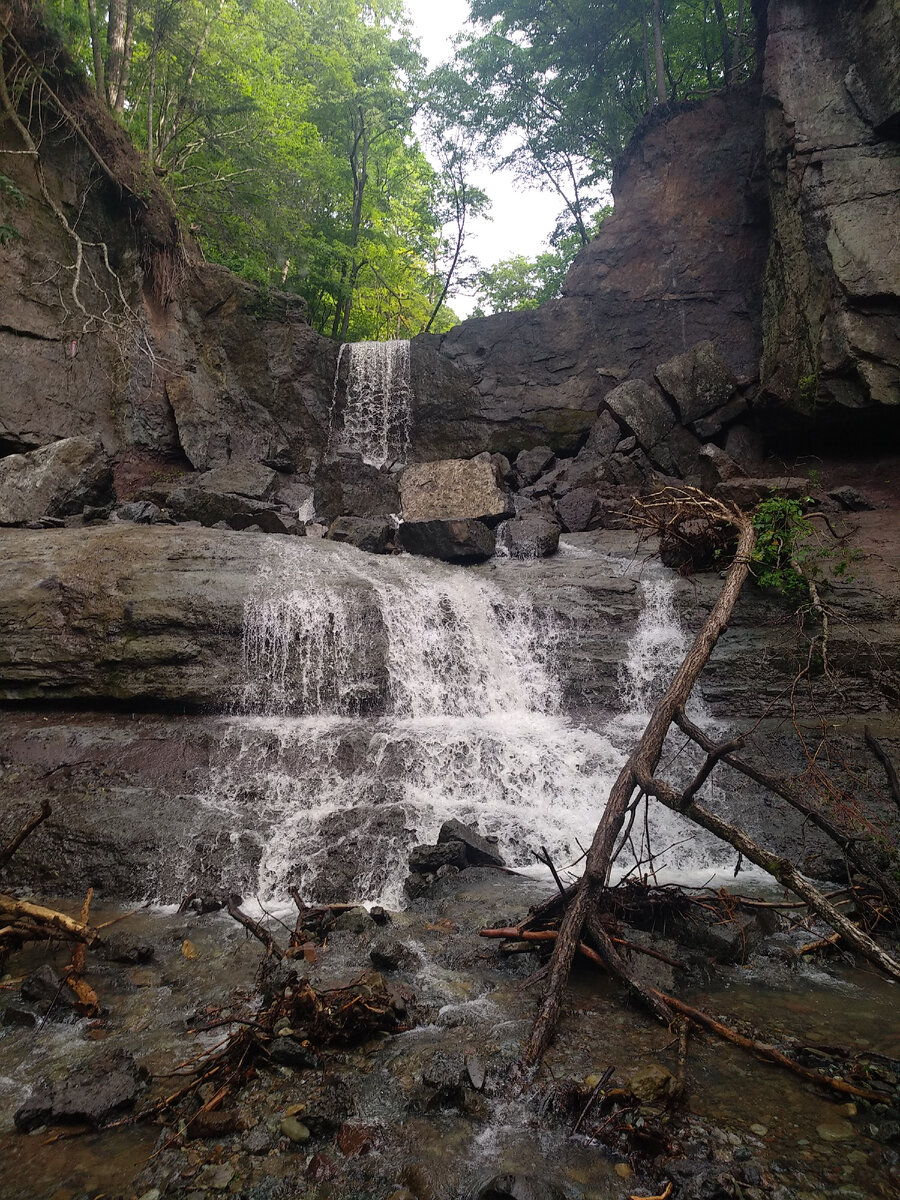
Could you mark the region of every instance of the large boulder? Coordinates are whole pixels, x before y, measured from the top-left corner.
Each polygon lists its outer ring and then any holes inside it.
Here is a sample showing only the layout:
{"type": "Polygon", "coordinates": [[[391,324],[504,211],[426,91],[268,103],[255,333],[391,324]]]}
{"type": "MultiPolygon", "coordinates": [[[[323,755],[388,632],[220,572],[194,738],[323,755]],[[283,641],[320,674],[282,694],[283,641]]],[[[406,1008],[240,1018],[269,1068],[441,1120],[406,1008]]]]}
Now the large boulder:
{"type": "Polygon", "coordinates": [[[606,402],[609,408],[632,432],[645,450],[650,450],[666,437],[676,424],[675,414],[656,388],[641,379],[633,379],[620,384],[607,395],[606,402]]]}
{"type": "Polygon", "coordinates": [[[538,511],[528,511],[500,525],[497,535],[497,547],[512,557],[524,559],[550,556],[558,549],[560,533],[559,525],[548,516],[538,511]]]}
{"type": "Polygon", "coordinates": [[[745,478],[741,477],[722,481],[715,489],[715,495],[719,498],[733,502],[745,510],[750,510],[763,500],[776,496],[780,498],[799,500],[806,496],[811,488],[808,478],[797,477],[745,478]]]}
{"type": "Polygon", "coordinates": [[[656,378],[665,391],[675,401],[682,423],[687,424],[700,419],[726,404],[735,393],[737,382],[729,367],[718,354],[712,342],[704,341],[657,367],[656,378]]]}
{"type": "Polygon", "coordinates": [[[454,563],[471,563],[485,560],[493,556],[495,548],[495,537],[491,529],[481,521],[473,519],[404,522],[398,529],[397,540],[401,548],[412,554],[431,557],[454,563]]]}
{"type": "Polygon", "coordinates": [[[373,553],[388,553],[393,541],[394,527],[391,522],[378,518],[350,517],[339,517],[334,520],[327,532],[328,539],[349,544],[361,550],[373,553]]]}
{"type": "Polygon", "coordinates": [[[385,517],[400,511],[400,498],[395,478],[358,458],[340,458],[320,467],[315,481],[314,500],[315,512],[322,521],[329,525],[339,516],[370,517],[385,517]]]}
{"type": "Polygon", "coordinates": [[[15,525],[37,520],[45,516],[60,517],[80,513],[87,504],[96,504],[108,495],[111,482],[110,463],[99,443],[83,437],[74,437],[55,442],[26,454],[16,454],[0,459],[0,525],[15,525]]]}
{"type": "Polygon", "coordinates": [[[498,485],[496,467],[487,454],[470,460],[455,459],[419,464],[406,469],[399,480],[404,522],[423,522],[465,519],[498,520],[512,510],[508,494],[498,485]]]}
{"type": "Polygon", "coordinates": [[[553,465],[555,457],[553,450],[547,446],[538,446],[531,449],[520,452],[515,461],[515,473],[521,484],[527,486],[532,484],[553,465]]]}
{"type": "Polygon", "coordinates": [[[236,519],[248,518],[252,521],[262,514],[272,511],[272,506],[267,503],[232,493],[222,493],[194,485],[193,480],[190,486],[175,488],[169,493],[167,506],[172,516],[181,521],[198,521],[206,527],[212,527],[222,522],[229,524],[236,519]]]}
{"type": "Polygon", "coordinates": [[[589,433],[584,449],[602,457],[609,455],[614,451],[622,436],[621,428],[610,411],[604,409],[599,415],[589,433]]]}
{"type": "Polygon", "coordinates": [[[191,486],[218,493],[229,493],[257,500],[268,500],[273,495],[278,477],[275,471],[260,463],[238,457],[234,457],[226,464],[202,473],[192,478],[191,486]]]}

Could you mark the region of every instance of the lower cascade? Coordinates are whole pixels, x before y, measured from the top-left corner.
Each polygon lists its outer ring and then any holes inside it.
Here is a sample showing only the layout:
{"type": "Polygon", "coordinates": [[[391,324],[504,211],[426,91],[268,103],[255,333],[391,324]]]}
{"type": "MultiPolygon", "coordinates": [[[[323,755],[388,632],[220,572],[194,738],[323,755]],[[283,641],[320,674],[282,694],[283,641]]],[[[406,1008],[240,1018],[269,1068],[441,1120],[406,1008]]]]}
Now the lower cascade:
{"type": "Polygon", "coordinates": [[[405,462],[409,445],[412,392],[410,378],[410,345],[408,340],[343,344],[339,352],[333,392],[329,446],[331,453],[358,453],[367,464],[379,467],[395,462],[405,462]],[[341,422],[337,422],[337,403],[338,387],[346,360],[346,397],[341,422]]]}
{"type": "MultiPolygon", "coordinates": [[[[523,593],[515,597],[479,572],[408,557],[378,558],[335,544],[327,564],[319,550],[299,543],[269,551],[244,617],[245,689],[227,729],[208,798],[230,829],[233,848],[220,863],[224,881],[254,863],[255,876],[243,878],[244,887],[265,902],[282,901],[294,883],[310,901],[341,900],[401,905],[407,853],[414,844],[434,840],[443,821],[456,817],[495,839],[509,866],[534,869],[543,846],[561,868],[580,862],[610,787],[651,705],[686,646],[673,609],[671,580],[662,575],[644,582],[644,609],[627,658],[619,667],[622,712],[602,721],[568,716],[554,662],[565,632],[523,593]]],[[[654,817],[655,850],[677,847],[664,863],[689,871],[709,866],[708,852],[695,838],[681,848],[677,819],[666,813],[654,817]]]]}

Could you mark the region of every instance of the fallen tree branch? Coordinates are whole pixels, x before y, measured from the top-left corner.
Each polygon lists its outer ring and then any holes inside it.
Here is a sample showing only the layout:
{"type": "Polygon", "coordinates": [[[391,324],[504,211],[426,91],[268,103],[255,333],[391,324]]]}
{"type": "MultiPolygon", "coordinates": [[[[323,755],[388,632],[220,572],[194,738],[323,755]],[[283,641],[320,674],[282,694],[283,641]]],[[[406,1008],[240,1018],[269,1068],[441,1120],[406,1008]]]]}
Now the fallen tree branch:
{"type": "Polygon", "coordinates": [[[736,756],[731,750],[732,743],[723,748],[717,747],[701,729],[688,719],[684,711],[680,710],[673,718],[679,728],[709,755],[718,754],[719,760],[780,797],[837,845],[852,864],[878,885],[896,906],[900,909],[900,887],[870,861],[869,857],[861,853],[857,839],[843,831],[819,808],[804,801],[786,781],[769,775],[736,756]]]}
{"type": "Polygon", "coordinates": [[[797,895],[862,955],[892,978],[900,981],[900,964],[883,950],[871,937],[856,926],[801,874],[789,859],[774,854],[749,837],[745,832],[691,799],[686,800],[665,782],[646,775],[641,782],[646,791],[671,810],[680,813],[726,842],[797,895]]]}
{"type": "Polygon", "coordinates": [[[241,910],[234,897],[230,897],[226,906],[227,912],[231,917],[245,928],[265,946],[269,954],[279,960],[283,959],[284,953],[276,942],[261,925],[241,910]]]}
{"type": "Polygon", "coordinates": [[[864,735],[866,743],[884,768],[894,802],[900,809],[900,778],[894,765],[881,743],[872,733],[867,725],[864,731],[864,735]]]}
{"type": "Polygon", "coordinates": [[[38,813],[27,822],[0,852],[0,868],[5,867],[28,836],[44,822],[51,815],[52,811],[49,800],[44,798],[38,813]]]}
{"type": "MultiPolygon", "coordinates": [[[[642,776],[651,776],[661,756],[663,744],[676,712],[682,709],[727,624],[748,574],[756,537],[751,518],[740,509],[709,497],[695,488],[666,489],[640,503],[648,524],[655,519],[654,513],[678,509],[713,523],[734,525],[738,533],[738,548],[716,602],[662,698],[657,703],[639,741],[613,785],[587,856],[584,874],[563,919],[551,961],[548,986],[520,1060],[520,1070],[528,1071],[538,1063],[549,1041],[557,1021],[576,948],[597,891],[605,885],[611,865],[613,850],[634,792],[642,776]]],[[[649,1005],[661,1015],[658,1001],[649,1005]]],[[[611,944],[609,948],[622,963],[611,944]]]]}
{"type": "Polygon", "coordinates": [[[878,1103],[885,1103],[890,1099],[889,1094],[866,1089],[799,1064],[771,1045],[746,1036],[710,1016],[706,1013],[676,998],[661,992],[656,992],[661,1000],[696,1024],[710,1030],[724,1039],[752,1052],[762,1058],[785,1068],[807,1081],[826,1087],[843,1094],[850,1095],[878,1103]]]}

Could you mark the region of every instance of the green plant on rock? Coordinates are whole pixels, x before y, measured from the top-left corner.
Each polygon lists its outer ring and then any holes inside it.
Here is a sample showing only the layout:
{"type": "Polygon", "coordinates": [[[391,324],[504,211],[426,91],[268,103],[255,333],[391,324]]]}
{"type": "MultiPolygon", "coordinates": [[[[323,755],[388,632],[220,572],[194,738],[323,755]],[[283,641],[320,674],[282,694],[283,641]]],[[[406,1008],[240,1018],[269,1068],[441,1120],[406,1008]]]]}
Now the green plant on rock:
{"type": "Polygon", "coordinates": [[[796,499],[773,495],[759,503],[752,513],[756,542],[752,558],[752,570],[759,587],[777,592],[789,599],[794,599],[810,593],[811,587],[827,573],[834,580],[851,582],[850,565],[860,557],[860,552],[843,546],[834,547],[821,544],[805,509],[812,501],[811,497],[796,499]]]}
{"type": "Polygon", "coordinates": [[[807,591],[807,582],[803,570],[809,554],[805,544],[814,532],[801,501],[773,495],[756,506],[752,514],[753,525],[756,532],[756,543],[752,556],[753,570],[758,586],[778,592],[790,599],[807,591]]]}

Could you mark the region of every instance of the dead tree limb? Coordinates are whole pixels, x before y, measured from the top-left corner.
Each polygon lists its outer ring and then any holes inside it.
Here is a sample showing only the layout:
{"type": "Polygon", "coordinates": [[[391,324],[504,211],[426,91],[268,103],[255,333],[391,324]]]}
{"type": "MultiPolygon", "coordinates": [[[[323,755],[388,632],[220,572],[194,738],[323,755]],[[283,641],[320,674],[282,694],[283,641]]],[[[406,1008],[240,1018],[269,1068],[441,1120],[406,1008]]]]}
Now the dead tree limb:
{"type": "Polygon", "coordinates": [[[22,844],[31,833],[51,815],[52,810],[48,799],[44,797],[39,812],[26,823],[0,852],[0,870],[7,865],[22,844]]]}
{"type": "Polygon", "coordinates": [[[711,523],[732,525],[738,532],[738,548],[716,602],[663,697],[658,701],[639,741],[614,783],[587,856],[584,874],[565,915],[553,953],[548,985],[520,1060],[520,1068],[527,1071],[538,1063],[549,1041],[557,1021],[574,955],[595,895],[607,880],[613,853],[631,798],[642,776],[651,778],[661,755],[664,742],[676,712],[683,709],[718,640],[727,625],[748,574],[755,543],[755,531],[750,517],[738,508],[710,498],[696,488],[666,489],[641,503],[649,519],[654,511],[671,511],[673,507],[711,523]]]}
{"type": "Polygon", "coordinates": [[[864,731],[864,735],[866,743],[884,768],[894,802],[900,809],[900,778],[894,765],[881,743],[872,733],[867,725],[864,731]]]}
{"type": "Polygon", "coordinates": [[[284,953],[277,943],[259,923],[255,921],[240,909],[234,897],[230,897],[227,903],[227,911],[232,918],[244,927],[265,946],[270,955],[279,960],[283,959],[284,953]]]}
{"type": "Polygon", "coordinates": [[[664,781],[643,775],[640,781],[648,794],[655,796],[664,806],[687,817],[733,847],[797,895],[852,947],[893,979],[900,981],[900,964],[883,950],[871,937],[856,926],[801,874],[790,860],[773,853],[753,840],[742,830],[701,805],[692,798],[680,794],[664,781]]]}
{"type": "Polygon", "coordinates": [[[706,1013],[672,996],[659,992],[658,996],[673,1008],[696,1024],[713,1032],[724,1039],[752,1052],[762,1058],[785,1068],[807,1081],[826,1087],[846,1095],[851,1095],[877,1103],[887,1103],[889,1094],[861,1087],[801,1065],[771,1045],[746,1036],[710,1016],[706,1013]]]}
{"type": "MultiPolygon", "coordinates": [[[[731,753],[740,740],[722,747],[716,746],[701,729],[688,719],[683,710],[675,714],[674,721],[702,750],[780,797],[837,845],[852,864],[878,885],[894,906],[900,909],[900,886],[874,865],[869,856],[862,853],[856,837],[843,831],[818,807],[804,801],[790,782],[768,775],[731,753]]],[[[700,787],[692,787],[692,797],[700,787]]]]}

